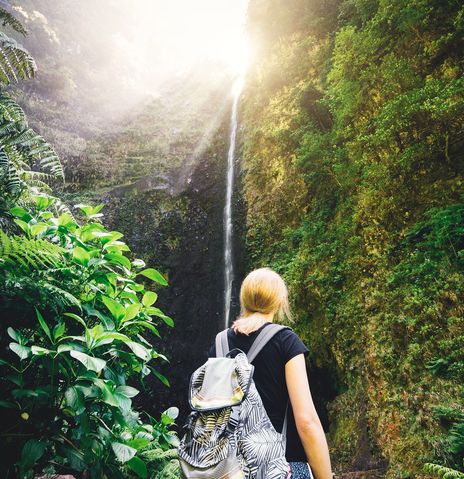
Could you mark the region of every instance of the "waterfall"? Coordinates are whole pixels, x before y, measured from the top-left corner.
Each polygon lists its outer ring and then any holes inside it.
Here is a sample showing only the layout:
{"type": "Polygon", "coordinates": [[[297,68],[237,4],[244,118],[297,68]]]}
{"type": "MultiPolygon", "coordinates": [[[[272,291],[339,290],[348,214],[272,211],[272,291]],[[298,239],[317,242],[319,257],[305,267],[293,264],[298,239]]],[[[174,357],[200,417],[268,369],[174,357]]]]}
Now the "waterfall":
{"type": "Polygon", "coordinates": [[[236,146],[237,124],[237,114],[239,98],[243,87],[243,77],[241,77],[234,83],[233,90],[233,101],[231,115],[229,146],[227,161],[227,177],[226,198],[223,217],[224,219],[224,326],[226,329],[229,325],[230,308],[232,295],[232,285],[234,277],[232,242],[233,237],[232,222],[232,200],[234,173],[234,159],[236,146]]]}

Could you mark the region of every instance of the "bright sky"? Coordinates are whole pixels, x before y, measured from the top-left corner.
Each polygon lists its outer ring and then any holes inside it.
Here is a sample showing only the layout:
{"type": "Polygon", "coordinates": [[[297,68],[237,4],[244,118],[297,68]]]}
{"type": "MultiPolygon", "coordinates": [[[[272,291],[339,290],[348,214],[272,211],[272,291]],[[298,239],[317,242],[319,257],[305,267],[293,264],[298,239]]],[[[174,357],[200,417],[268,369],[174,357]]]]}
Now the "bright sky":
{"type": "Polygon", "coordinates": [[[246,15],[247,0],[140,0],[131,3],[130,17],[125,24],[126,28],[114,34],[114,41],[120,52],[125,58],[132,57],[132,68],[135,75],[142,78],[160,73],[181,73],[193,65],[204,60],[212,60],[223,64],[227,68],[237,73],[245,67],[247,59],[247,44],[244,30],[246,15]]]}

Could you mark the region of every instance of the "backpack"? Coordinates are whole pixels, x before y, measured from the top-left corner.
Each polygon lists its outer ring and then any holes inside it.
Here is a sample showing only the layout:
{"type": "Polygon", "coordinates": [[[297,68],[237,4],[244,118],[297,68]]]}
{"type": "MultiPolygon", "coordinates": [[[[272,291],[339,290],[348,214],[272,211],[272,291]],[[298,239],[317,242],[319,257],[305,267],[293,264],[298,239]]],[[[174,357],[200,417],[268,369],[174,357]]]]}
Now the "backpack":
{"type": "Polygon", "coordinates": [[[189,389],[189,403],[192,410],[184,427],[186,431],[178,448],[178,455],[184,479],[286,479],[289,475],[289,466],[285,457],[287,418],[287,410],[285,416],[282,434],[275,430],[265,410],[260,396],[253,381],[254,367],[251,363],[266,344],[277,332],[288,327],[271,323],[263,329],[255,339],[248,353],[235,349],[229,352],[226,329],[216,336],[216,358],[210,358],[192,374],[189,389]]]}

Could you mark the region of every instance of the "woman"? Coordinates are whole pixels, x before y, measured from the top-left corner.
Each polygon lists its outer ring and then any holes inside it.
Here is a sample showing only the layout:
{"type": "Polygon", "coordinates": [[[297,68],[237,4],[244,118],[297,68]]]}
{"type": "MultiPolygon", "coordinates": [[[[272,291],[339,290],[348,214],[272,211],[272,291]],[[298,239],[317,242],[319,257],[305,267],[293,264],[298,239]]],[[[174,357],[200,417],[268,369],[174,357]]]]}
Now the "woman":
{"type": "MultiPolygon", "coordinates": [[[[291,464],[291,479],[310,479],[309,464],[316,479],[332,479],[331,466],[326,438],[312,400],[306,372],[305,358],[309,351],[296,334],[291,329],[284,329],[276,334],[257,356],[253,362],[255,369],[253,378],[267,413],[274,427],[278,432],[282,431],[285,414],[288,405],[288,421],[286,459],[291,464]]],[[[261,330],[271,323],[275,317],[291,319],[290,314],[287,288],[282,278],[270,268],[260,268],[249,273],[242,284],[240,294],[241,314],[228,331],[227,335],[230,349],[237,348],[247,353],[252,343],[261,330]]],[[[208,353],[209,357],[216,357],[215,344],[208,353]]]]}

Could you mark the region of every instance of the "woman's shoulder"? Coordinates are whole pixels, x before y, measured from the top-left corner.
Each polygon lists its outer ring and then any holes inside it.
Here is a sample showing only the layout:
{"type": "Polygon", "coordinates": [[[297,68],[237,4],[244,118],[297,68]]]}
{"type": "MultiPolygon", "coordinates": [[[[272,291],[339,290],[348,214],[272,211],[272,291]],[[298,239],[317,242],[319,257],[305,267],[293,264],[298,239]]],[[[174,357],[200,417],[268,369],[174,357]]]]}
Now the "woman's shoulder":
{"type": "Polygon", "coordinates": [[[280,331],[276,334],[274,338],[277,344],[284,359],[284,363],[288,362],[291,359],[299,354],[303,354],[307,357],[309,350],[301,339],[296,332],[289,328],[285,328],[280,331]]]}

